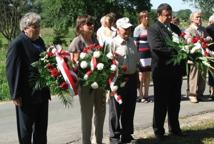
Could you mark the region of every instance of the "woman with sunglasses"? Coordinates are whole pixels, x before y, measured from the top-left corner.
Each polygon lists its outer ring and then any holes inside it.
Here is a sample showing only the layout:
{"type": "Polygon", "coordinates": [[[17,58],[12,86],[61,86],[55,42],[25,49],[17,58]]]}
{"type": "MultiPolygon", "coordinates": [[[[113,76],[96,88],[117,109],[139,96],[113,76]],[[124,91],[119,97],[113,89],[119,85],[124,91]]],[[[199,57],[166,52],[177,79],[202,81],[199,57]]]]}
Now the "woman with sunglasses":
{"type": "MultiPolygon", "coordinates": [[[[81,116],[82,138],[82,144],[91,144],[91,130],[92,126],[93,110],[94,109],[95,114],[94,118],[96,143],[98,144],[102,144],[103,134],[103,128],[106,110],[105,99],[105,90],[103,89],[92,89],[88,87],[80,85],[78,89],[79,94],[79,98],[81,110],[81,116]]],[[[69,51],[71,52],[71,59],[76,62],[78,62],[79,56],[81,52],[82,52],[84,48],[92,44],[98,43],[95,37],[94,36],[94,25],[93,25],[91,16],[87,15],[83,15],[85,16],[78,16],[76,20],[76,36],[71,43],[69,47],[69,51]]]]}

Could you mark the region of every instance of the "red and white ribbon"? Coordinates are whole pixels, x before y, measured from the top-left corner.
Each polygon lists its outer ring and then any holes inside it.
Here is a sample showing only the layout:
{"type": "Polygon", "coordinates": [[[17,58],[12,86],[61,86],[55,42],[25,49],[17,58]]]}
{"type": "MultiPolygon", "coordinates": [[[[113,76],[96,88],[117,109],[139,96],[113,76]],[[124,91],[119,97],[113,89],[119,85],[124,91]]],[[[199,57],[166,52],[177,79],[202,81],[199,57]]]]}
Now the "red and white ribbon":
{"type": "Polygon", "coordinates": [[[122,97],[116,93],[114,95],[115,100],[120,104],[122,104],[122,97]]]}
{"type": "Polygon", "coordinates": [[[121,96],[117,94],[117,91],[113,91],[112,89],[117,79],[118,75],[118,70],[110,76],[108,80],[110,88],[113,93],[113,95],[116,101],[120,104],[122,104],[122,97],[121,96]]]}
{"type": "Polygon", "coordinates": [[[95,70],[97,65],[97,61],[95,57],[93,56],[90,63],[91,69],[91,71],[94,71],[95,70]]]}
{"type": "MultiPolygon", "coordinates": [[[[62,49],[59,50],[58,48],[55,52],[57,64],[60,71],[65,81],[68,85],[69,87],[69,91],[72,97],[73,96],[74,96],[78,94],[75,82],[76,82],[76,79],[77,77],[75,73],[71,73],[62,55],[60,55],[62,49]]],[[[64,54],[66,53],[61,53],[64,54]]]]}

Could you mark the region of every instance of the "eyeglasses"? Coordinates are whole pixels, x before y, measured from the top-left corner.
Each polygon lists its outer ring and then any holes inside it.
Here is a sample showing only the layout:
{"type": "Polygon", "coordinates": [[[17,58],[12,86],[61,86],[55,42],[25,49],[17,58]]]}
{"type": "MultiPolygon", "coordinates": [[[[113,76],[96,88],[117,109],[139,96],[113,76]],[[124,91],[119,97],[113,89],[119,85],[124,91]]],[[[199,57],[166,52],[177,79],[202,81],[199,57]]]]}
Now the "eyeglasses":
{"type": "Polygon", "coordinates": [[[88,26],[92,26],[93,24],[93,22],[87,22],[86,25],[88,26]]]}
{"type": "Polygon", "coordinates": [[[40,27],[40,25],[31,25],[30,27],[34,29],[39,29],[40,27]]]}

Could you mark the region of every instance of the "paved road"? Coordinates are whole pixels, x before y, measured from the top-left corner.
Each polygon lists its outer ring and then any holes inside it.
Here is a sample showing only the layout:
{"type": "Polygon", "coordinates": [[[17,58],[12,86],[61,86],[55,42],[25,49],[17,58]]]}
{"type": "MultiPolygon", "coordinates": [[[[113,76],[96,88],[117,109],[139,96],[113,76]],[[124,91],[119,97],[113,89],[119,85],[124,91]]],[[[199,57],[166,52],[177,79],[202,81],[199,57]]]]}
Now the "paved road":
{"type": "MultiPolygon", "coordinates": [[[[80,124],[80,110],[79,106],[78,97],[74,97],[73,102],[73,106],[70,108],[66,108],[61,104],[57,98],[53,98],[53,99],[50,103],[48,135],[48,143],[53,144],[80,143],[80,137],[81,133],[80,124]]],[[[0,104],[0,144],[16,144],[18,143],[16,131],[15,110],[13,104],[10,102],[4,102],[0,104]]],[[[135,130],[146,128],[151,126],[153,109],[153,103],[137,103],[135,117],[135,130]]],[[[214,111],[213,101],[201,102],[197,104],[193,104],[188,101],[184,98],[181,104],[181,108],[180,117],[184,117],[193,115],[204,112],[210,111],[214,111]]],[[[108,135],[108,112],[106,118],[104,130],[104,136],[107,137],[108,135]]],[[[185,95],[186,84],[186,80],[184,80],[182,91],[182,94],[185,95]]],[[[150,95],[153,95],[153,89],[151,85],[150,91],[150,95]]],[[[205,92],[208,96],[208,87],[205,92]]],[[[108,108],[108,104],[107,106],[107,112],[108,108]]]]}

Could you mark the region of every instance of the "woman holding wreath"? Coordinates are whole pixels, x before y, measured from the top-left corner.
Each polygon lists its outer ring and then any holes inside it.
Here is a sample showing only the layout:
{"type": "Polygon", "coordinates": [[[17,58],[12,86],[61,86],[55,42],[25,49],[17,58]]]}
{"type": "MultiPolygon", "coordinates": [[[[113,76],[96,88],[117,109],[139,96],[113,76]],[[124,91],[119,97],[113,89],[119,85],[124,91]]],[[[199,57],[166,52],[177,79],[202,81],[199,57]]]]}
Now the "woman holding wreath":
{"type": "MultiPolygon", "coordinates": [[[[103,128],[106,110],[105,95],[105,90],[100,88],[96,89],[93,89],[89,87],[80,85],[78,89],[79,94],[79,98],[81,110],[81,116],[82,138],[82,143],[85,144],[91,144],[91,132],[92,126],[93,108],[95,113],[94,119],[95,129],[96,144],[102,144],[103,134],[103,128]]],[[[78,62],[79,57],[84,48],[92,44],[96,44],[98,43],[94,36],[94,26],[92,21],[92,17],[88,15],[84,15],[82,16],[78,16],[76,20],[76,36],[71,43],[69,47],[69,51],[71,52],[71,59],[76,62],[78,62]]]]}

